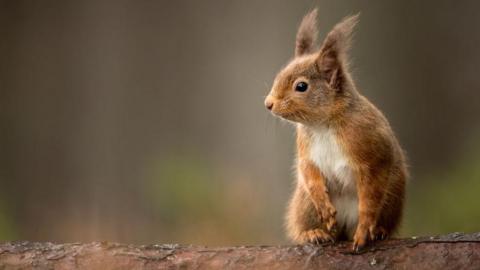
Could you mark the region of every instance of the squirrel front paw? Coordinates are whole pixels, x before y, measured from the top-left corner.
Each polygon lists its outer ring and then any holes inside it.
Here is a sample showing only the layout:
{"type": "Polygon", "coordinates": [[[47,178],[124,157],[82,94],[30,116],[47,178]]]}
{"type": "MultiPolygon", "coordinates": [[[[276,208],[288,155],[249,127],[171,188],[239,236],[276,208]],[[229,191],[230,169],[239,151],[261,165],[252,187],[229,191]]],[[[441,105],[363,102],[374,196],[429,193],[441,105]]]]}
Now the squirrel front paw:
{"type": "Polygon", "coordinates": [[[353,245],[352,247],[353,251],[357,252],[364,248],[368,241],[369,233],[369,228],[365,226],[358,225],[355,233],[353,239],[353,245]]]}
{"type": "Polygon", "coordinates": [[[324,224],[328,232],[333,233],[337,232],[336,231],[336,217],[335,219],[336,214],[336,210],[334,206],[330,203],[324,203],[320,208],[318,211],[322,224],[324,224]]]}
{"type": "Polygon", "coordinates": [[[387,238],[388,236],[388,232],[381,226],[376,226],[372,224],[363,224],[361,225],[359,224],[355,233],[353,240],[353,249],[356,253],[357,252],[363,248],[370,241],[383,240],[387,238]]]}
{"type": "Polygon", "coordinates": [[[333,243],[334,241],[334,237],[329,233],[317,228],[317,229],[308,230],[301,233],[300,238],[300,242],[305,243],[320,244],[329,242],[333,243]]]}

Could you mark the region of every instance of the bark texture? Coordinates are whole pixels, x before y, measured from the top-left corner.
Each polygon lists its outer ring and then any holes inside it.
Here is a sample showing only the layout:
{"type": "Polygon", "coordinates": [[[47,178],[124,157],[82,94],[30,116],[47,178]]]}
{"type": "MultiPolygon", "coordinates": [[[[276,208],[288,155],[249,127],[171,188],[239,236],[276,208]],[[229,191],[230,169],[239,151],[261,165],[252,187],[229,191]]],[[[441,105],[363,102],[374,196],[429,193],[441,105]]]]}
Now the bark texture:
{"type": "Polygon", "coordinates": [[[138,246],[103,242],[83,244],[79,243],[63,244],[23,242],[8,242],[0,245],[0,269],[430,269],[480,269],[480,233],[471,234],[454,233],[446,235],[433,237],[425,237],[391,240],[381,242],[367,248],[358,254],[350,251],[351,243],[339,243],[334,245],[316,246],[312,245],[296,246],[250,246],[213,248],[194,246],[166,245],[148,245],[138,246]]]}

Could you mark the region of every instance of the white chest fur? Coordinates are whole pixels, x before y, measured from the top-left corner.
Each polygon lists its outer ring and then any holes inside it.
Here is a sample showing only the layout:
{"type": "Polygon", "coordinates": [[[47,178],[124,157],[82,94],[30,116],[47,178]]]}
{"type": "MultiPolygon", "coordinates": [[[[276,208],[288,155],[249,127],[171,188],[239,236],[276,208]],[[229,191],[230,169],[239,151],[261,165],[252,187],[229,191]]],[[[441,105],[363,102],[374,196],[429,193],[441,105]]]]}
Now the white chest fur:
{"type": "Polygon", "coordinates": [[[337,223],[341,229],[344,225],[348,236],[351,237],[356,227],[358,219],[358,200],[356,187],[356,183],[353,172],[350,165],[346,154],[336,137],[335,130],[326,127],[313,130],[311,139],[310,150],[310,158],[318,167],[325,178],[331,199],[337,211],[337,223]]]}

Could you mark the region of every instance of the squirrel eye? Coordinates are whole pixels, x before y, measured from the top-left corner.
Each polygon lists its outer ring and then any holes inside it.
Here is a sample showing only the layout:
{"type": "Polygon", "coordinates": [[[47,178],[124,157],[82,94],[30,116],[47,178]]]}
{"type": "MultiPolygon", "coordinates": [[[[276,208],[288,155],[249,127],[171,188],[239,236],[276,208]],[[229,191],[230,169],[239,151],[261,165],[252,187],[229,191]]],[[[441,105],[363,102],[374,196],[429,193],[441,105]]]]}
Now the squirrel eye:
{"type": "Polygon", "coordinates": [[[295,91],[301,92],[305,92],[308,88],[308,84],[305,82],[298,82],[295,87],[295,91]]]}

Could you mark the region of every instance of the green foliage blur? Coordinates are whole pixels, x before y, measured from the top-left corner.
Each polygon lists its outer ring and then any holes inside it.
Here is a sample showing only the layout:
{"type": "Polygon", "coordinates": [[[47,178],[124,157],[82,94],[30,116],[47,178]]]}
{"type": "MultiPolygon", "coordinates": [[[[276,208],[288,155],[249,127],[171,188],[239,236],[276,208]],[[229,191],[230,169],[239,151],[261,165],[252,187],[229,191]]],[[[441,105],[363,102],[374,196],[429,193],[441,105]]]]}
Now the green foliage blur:
{"type": "Polygon", "coordinates": [[[12,214],[7,204],[1,199],[0,200],[0,240],[16,240],[18,236],[15,230],[15,222],[12,214]]]}
{"type": "Polygon", "coordinates": [[[241,175],[236,174],[237,179],[225,179],[225,175],[233,175],[227,173],[223,174],[206,161],[202,156],[189,152],[171,153],[168,158],[159,160],[153,171],[149,176],[145,186],[145,193],[148,204],[152,206],[155,213],[162,213],[153,221],[159,225],[158,237],[164,241],[169,241],[179,243],[192,243],[202,245],[211,243],[228,245],[261,242],[275,242],[276,237],[282,238],[280,232],[265,234],[261,232],[272,221],[270,212],[276,213],[280,223],[283,214],[268,206],[268,200],[262,201],[261,192],[247,179],[242,179],[241,175]]]}
{"type": "Polygon", "coordinates": [[[463,156],[457,160],[451,166],[443,168],[439,168],[429,174],[417,179],[413,178],[409,184],[408,193],[407,204],[404,221],[403,235],[425,235],[440,234],[454,232],[478,232],[480,228],[480,211],[479,207],[480,175],[480,146],[476,141],[472,146],[465,150],[463,156]]]}

